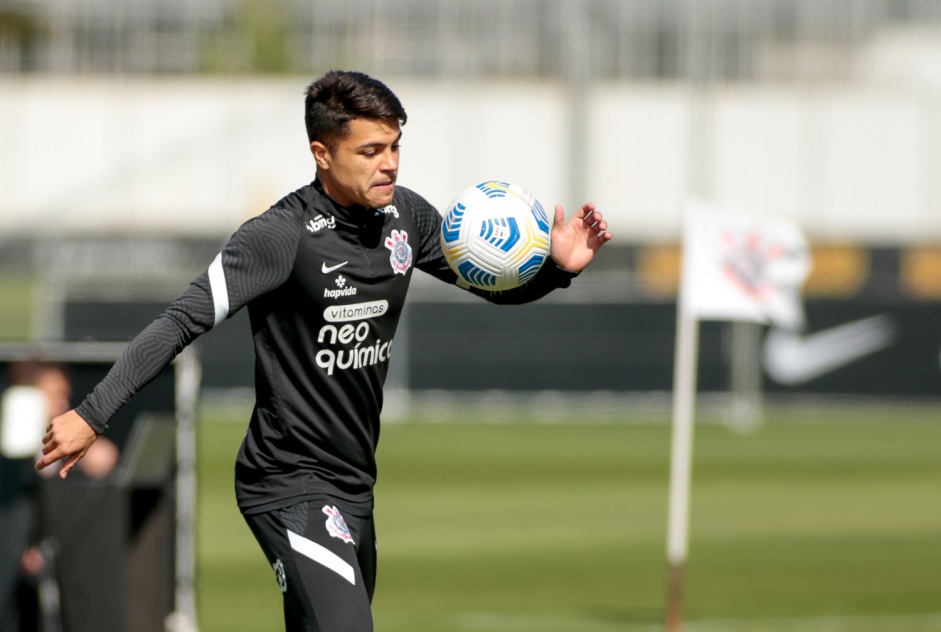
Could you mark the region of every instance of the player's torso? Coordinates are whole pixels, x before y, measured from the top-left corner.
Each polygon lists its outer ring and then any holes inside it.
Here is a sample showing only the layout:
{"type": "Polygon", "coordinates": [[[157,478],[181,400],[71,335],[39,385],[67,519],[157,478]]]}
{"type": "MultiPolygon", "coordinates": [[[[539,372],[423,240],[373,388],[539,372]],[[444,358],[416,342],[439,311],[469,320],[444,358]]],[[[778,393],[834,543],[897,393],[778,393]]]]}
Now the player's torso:
{"type": "Polygon", "coordinates": [[[363,368],[368,364],[386,363],[389,349],[405,299],[417,251],[417,228],[409,213],[400,213],[395,205],[373,212],[359,223],[351,223],[348,218],[333,214],[319,205],[310,209],[304,217],[304,224],[291,277],[285,289],[298,316],[304,319],[303,327],[314,339],[306,341],[316,349],[315,363],[330,375],[342,368],[363,368]]]}
{"type": "Polygon", "coordinates": [[[371,381],[371,391],[383,382],[420,241],[418,227],[413,214],[396,202],[380,211],[359,210],[360,215],[353,215],[349,209],[338,208],[326,199],[316,199],[298,214],[302,226],[293,267],[288,280],[276,293],[272,311],[266,315],[266,327],[282,357],[289,354],[313,381],[328,380],[327,389],[342,388],[342,383],[371,381]]]}
{"type": "Polygon", "coordinates": [[[255,413],[238,459],[237,471],[239,503],[243,507],[283,502],[312,493],[332,493],[350,500],[368,500],[376,477],[375,452],[378,439],[383,386],[394,347],[396,331],[421,241],[414,213],[396,204],[365,216],[355,216],[312,192],[307,204],[296,206],[286,219],[300,224],[299,239],[290,273],[283,285],[249,304],[257,357],[255,413]]]}

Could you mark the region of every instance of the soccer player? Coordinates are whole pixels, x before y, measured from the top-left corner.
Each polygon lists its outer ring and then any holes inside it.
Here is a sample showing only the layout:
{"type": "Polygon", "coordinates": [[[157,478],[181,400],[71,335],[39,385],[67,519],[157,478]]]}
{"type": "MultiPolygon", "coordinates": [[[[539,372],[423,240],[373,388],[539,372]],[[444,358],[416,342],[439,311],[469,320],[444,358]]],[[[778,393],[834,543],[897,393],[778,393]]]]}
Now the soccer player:
{"type": "MultiPolygon", "coordinates": [[[[361,73],[333,70],[307,86],[304,121],[316,169],[316,180],[281,199],[266,212],[242,225],[207,269],[160,316],[131,342],[105,378],[78,407],[51,421],[37,469],[63,459],[62,477],[81,459],[119,407],[166,366],[186,345],[243,307],[248,307],[256,357],[256,404],[236,461],[236,498],[241,511],[273,569],[282,592],[287,631],[365,632],[373,630],[370,606],[376,579],[376,546],[372,509],[382,392],[395,333],[413,270],[417,268],[448,283],[462,285],[445,260],[439,244],[440,213],[419,195],[396,184],[405,111],[396,95],[383,83],[361,73]]],[[[566,224],[562,206],[556,206],[551,238],[551,259],[529,283],[511,290],[491,293],[464,287],[499,305],[525,303],[568,285],[612,236],[594,204],[584,204],[566,224]]]]}

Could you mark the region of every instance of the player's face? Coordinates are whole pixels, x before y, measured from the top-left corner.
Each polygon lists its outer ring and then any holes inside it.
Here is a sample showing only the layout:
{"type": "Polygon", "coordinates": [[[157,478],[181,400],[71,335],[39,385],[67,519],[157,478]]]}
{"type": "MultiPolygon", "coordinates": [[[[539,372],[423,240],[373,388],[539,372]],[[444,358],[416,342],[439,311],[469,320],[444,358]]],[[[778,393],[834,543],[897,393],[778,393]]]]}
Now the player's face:
{"type": "Polygon", "coordinates": [[[381,208],[390,204],[393,196],[399,161],[399,144],[401,133],[398,123],[365,119],[355,119],[350,122],[348,135],[339,141],[333,152],[317,140],[310,145],[318,167],[318,176],[327,194],[343,206],[358,204],[370,209],[381,208]]]}

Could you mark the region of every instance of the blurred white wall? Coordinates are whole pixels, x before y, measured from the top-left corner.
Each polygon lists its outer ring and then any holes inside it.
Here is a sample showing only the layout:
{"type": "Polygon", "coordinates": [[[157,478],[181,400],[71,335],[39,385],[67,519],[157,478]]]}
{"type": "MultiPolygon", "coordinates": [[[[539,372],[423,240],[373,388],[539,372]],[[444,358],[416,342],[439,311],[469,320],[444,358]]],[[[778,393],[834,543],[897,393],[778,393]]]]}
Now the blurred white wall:
{"type": "MultiPolygon", "coordinates": [[[[587,189],[624,240],[677,240],[683,198],[691,191],[757,213],[794,218],[813,239],[890,243],[941,240],[941,96],[935,92],[859,86],[715,86],[699,93],[678,84],[598,83],[589,94],[587,189]]],[[[285,194],[314,178],[303,123],[303,77],[273,80],[33,79],[9,78],[0,83],[0,231],[42,234],[71,232],[174,233],[223,236],[285,194]]],[[[387,80],[402,98],[410,117],[404,131],[400,183],[421,193],[442,210],[460,190],[483,179],[510,179],[533,191],[547,207],[561,201],[571,212],[581,200],[570,199],[569,129],[570,96],[562,83],[429,83],[387,80]]]]}

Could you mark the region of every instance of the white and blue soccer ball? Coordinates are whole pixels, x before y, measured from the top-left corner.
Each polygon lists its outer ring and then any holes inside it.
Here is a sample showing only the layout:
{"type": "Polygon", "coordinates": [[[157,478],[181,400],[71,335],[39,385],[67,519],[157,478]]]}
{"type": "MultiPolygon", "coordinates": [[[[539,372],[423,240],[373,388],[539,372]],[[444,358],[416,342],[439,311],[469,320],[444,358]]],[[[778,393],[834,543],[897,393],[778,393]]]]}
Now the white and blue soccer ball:
{"type": "Polygon", "coordinates": [[[517,185],[498,181],[488,181],[468,188],[459,194],[451,204],[444,218],[440,235],[441,245],[449,265],[465,284],[484,290],[497,291],[511,289],[523,284],[534,277],[550,255],[550,218],[537,199],[530,193],[517,185]]]}

